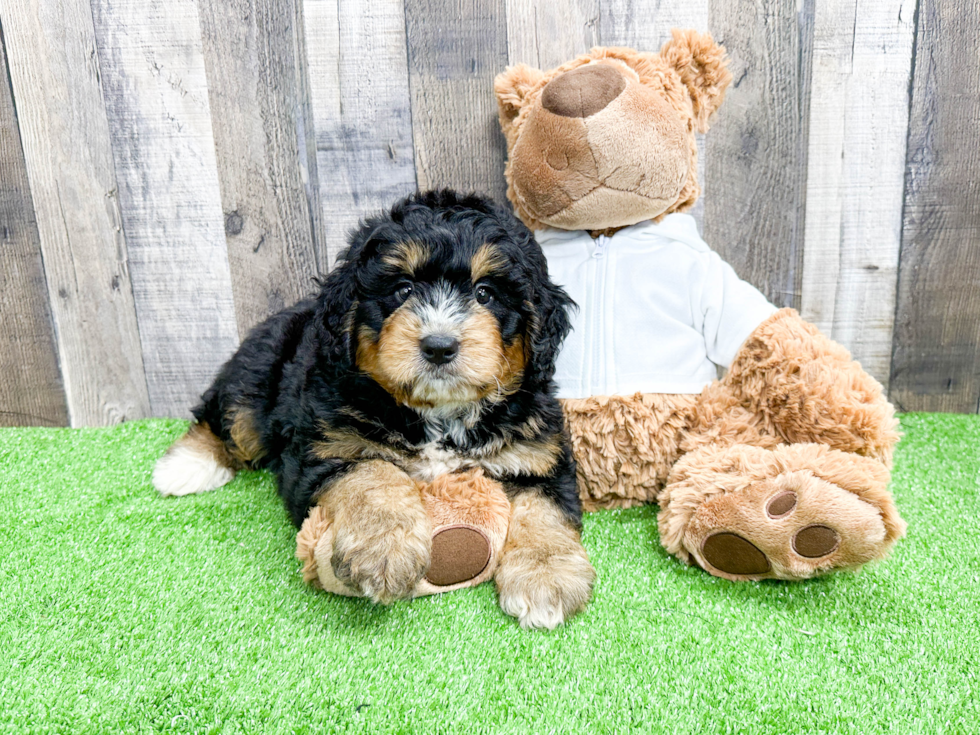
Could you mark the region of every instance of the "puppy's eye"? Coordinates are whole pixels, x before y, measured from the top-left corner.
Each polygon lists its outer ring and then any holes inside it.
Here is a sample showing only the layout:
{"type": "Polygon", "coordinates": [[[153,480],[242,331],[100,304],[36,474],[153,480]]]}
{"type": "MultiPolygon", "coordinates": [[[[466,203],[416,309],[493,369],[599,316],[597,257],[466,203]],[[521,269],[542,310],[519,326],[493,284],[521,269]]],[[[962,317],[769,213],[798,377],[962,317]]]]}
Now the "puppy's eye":
{"type": "Polygon", "coordinates": [[[478,303],[482,305],[486,305],[493,299],[493,295],[490,289],[484,285],[479,285],[475,290],[475,298],[478,303]]]}
{"type": "Polygon", "coordinates": [[[399,285],[394,294],[399,303],[403,303],[413,292],[415,287],[410,283],[404,283],[399,285]]]}

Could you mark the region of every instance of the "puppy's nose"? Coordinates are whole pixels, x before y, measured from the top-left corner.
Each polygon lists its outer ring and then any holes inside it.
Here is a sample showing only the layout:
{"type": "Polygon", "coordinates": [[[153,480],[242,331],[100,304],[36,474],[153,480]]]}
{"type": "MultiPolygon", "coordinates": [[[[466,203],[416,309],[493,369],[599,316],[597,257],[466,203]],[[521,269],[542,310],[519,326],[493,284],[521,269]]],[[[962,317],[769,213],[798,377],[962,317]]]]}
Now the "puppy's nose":
{"type": "Polygon", "coordinates": [[[422,339],[420,344],[423,357],[429,362],[435,365],[441,365],[449,362],[454,359],[458,352],[459,348],[458,340],[452,337],[445,335],[432,335],[422,339]]]}
{"type": "Polygon", "coordinates": [[[602,110],[622,93],[626,86],[626,80],[620,72],[608,64],[588,64],[559,75],[548,83],[543,90],[541,99],[544,108],[555,114],[566,117],[588,117],[602,110]]]}

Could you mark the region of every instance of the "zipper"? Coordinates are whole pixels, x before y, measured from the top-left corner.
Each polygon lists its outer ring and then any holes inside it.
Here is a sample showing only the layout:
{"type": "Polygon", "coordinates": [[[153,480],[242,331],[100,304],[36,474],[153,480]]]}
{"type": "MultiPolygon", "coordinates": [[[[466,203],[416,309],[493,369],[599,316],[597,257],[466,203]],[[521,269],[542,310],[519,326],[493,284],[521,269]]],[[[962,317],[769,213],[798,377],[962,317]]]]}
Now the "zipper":
{"type": "Polygon", "coordinates": [[[592,372],[590,390],[596,390],[601,381],[601,392],[605,393],[606,376],[604,376],[602,355],[604,314],[607,301],[605,292],[607,276],[607,268],[606,249],[611,239],[603,234],[596,237],[593,258],[597,261],[595,271],[594,291],[595,297],[595,307],[592,315],[591,344],[592,372]]]}
{"type": "Polygon", "coordinates": [[[599,235],[595,241],[595,246],[593,254],[593,258],[598,259],[604,257],[605,249],[609,242],[610,238],[604,235],[599,235]]]}

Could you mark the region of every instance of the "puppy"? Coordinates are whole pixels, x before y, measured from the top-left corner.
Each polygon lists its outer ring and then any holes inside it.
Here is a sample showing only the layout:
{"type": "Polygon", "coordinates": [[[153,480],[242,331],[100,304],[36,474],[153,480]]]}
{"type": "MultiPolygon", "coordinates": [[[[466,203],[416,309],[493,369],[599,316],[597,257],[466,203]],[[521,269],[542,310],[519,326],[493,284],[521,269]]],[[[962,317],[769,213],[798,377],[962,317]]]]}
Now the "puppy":
{"type": "Polygon", "coordinates": [[[193,410],[196,422],[156,465],[153,484],[165,496],[202,492],[225,485],[241,467],[270,469],[296,526],[320,503],[337,528],[332,565],[337,578],[380,604],[409,596],[429,566],[432,535],[416,482],[478,468],[502,483],[512,503],[511,523],[496,576],[501,607],[527,627],[553,628],[586,605],[595,573],[579,540],[581,512],[573,462],[552,380],[556,352],[570,328],[566,311],[574,305],[564,291],[549,280],[545,258],[528,229],[510,214],[485,199],[444,191],[410,195],[382,216],[368,219],[354,232],[337,268],[322,282],[319,295],[276,314],[252,331],[193,410]]]}

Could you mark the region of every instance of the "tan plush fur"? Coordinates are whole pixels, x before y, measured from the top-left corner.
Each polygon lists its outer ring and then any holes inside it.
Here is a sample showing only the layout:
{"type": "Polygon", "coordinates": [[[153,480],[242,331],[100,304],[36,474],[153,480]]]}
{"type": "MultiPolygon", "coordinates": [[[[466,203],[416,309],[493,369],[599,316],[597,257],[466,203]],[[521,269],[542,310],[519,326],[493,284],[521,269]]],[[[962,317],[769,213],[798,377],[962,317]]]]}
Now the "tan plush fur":
{"type": "Polygon", "coordinates": [[[597,397],[563,402],[578,467],[580,493],[586,511],[659,501],[661,542],[672,553],[729,579],[804,578],[835,569],[850,569],[885,555],[906,529],[887,487],[892,451],[899,438],[893,408],[884,397],[880,386],[838,345],[827,339],[790,309],[780,310],[759,326],[746,341],[725,378],[708,386],[698,396],[639,394],[632,397],[597,397]],[[701,546],[711,531],[735,531],[764,552],[772,567],[765,574],[737,575],[715,569],[702,557],[701,546]],[[795,533],[812,524],[837,528],[842,540],[835,552],[812,560],[791,552],[795,533]],[[795,491],[799,501],[793,512],[776,524],[764,514],[765,505],[780,492],[795,491]]]}
{"type": "Polygon", "coordinates": [[[610,396],[562,401],[577,463],[578,482],[584,510],[591,511],[606,508],[628,507],[656,501],[671,468],[680,455],[681,438],[693,415],[696,397],[646,394],[637,394],[631,397],[610,396]],[[649,437],[657,437],[657,441],[650,441],[649,437]]]}
{"type": "Polygon", "coordinates": [[[787,442],[818,442],[842,450],[876,458],[890,466],[892,451],[899,438],[894,410],[884,397],[881,385],[852,360],[846,349],[823,336],[814,326],[804,322],[792,309],[782,309],[758,328],[741,349],[724,381],[748,411],[760,418],[769,433],[774,433],[787,442]]]}
{"type": "Polygon", "coordinates": [[[501,608],[509,614],[518,618],[522,627],[552,629],[583,608],[589,600],[595,573],[579,540],[579,532],[571,527],[553,503],[534,493],[523,493],[514,500],[510,525],[502,557],[495,576],[501,608]]]}

